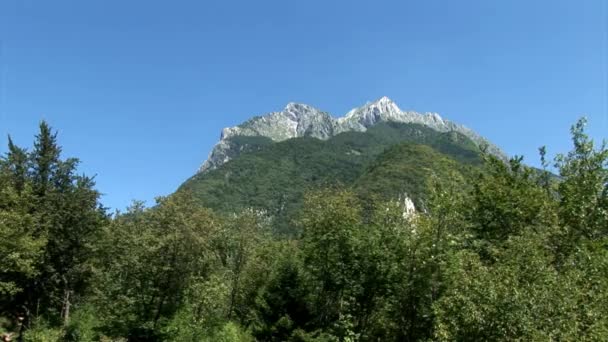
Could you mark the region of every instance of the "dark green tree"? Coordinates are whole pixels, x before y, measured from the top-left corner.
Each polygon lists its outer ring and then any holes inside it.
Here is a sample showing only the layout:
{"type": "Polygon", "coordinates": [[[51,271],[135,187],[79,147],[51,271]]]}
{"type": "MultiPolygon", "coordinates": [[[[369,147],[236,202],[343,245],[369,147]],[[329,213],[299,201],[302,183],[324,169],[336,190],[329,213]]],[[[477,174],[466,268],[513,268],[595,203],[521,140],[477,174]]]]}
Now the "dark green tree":
{"type": "Polygon", "coordinates": [[[305,204],[300,224],[303,230],[302,244],[305,266],[312,282],[312,290],[315,295],[314,302],[315,314],[318,326],[325,327],[344,318],[351,300],[349,291],[354,285],[356,269],[357,252],[357,242],[361,228],[361,208],[355,195],[346,191],[331,191],[327,190],[309,194],[305,199],[305,204]]]}
{"type": "Polygon", "coordinates": [[[57,142],[57,136],[46,122],[42,122],[34,143],[34,149],[30,152],[18,147],[9,139],[7,156],[0,162],[0,206],[6,219],[2,220],[3,232],[3,243],[7,245],[3,252],[13,250],[4,260],[14,260],[4,264],[14,269],[18,264],[21,269],[21,276],[16,276],[12,282],[15,287],[9,302],[13,312],[17,312],[24,316],[24,327],[32,327],[38,317],[65,324],[69,321],[71,307],[80,301],[86,290],[90,274],[87,264],[91,257],[91,248],[106,217],[99,203],[100,194],[94,189],[95,184],[91,178],[77,174],[78,159],[71,158],[61,160],[61,149],[57,142]]]}

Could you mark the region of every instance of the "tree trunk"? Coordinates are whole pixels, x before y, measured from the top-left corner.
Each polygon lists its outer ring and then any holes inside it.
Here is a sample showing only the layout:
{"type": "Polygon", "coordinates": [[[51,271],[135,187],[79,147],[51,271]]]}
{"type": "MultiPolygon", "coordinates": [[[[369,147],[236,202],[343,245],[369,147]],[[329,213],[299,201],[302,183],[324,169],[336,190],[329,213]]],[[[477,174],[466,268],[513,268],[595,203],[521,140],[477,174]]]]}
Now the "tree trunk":
{"type": "Polygon", "coordinates": [[[63,318],[64,322],[64,326],[66,326],[69,324],[70,312],[71,304],[70,299],[70,295],[71,291],[67,289],[64,292],[64,301],[63,310],[64,314],[63,318]]]}
{"type": "Polygon", "coordinates": [[[62,308],[61,312],[63,320],[63,325],[66,326],[69,324],[70,310],[71,306],[70,297],[72,291],[70,290],[69,285],[69,284],[67,280],[64,275],[62,278],[64,282],[64,292],[63,299],[62,308]]]}

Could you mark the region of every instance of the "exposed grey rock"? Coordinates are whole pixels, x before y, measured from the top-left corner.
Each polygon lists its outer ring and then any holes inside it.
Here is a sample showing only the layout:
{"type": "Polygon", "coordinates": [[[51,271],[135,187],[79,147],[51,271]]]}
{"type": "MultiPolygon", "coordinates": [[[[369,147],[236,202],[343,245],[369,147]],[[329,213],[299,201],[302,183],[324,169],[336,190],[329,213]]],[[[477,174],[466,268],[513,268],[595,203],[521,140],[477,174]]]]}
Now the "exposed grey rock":
{"type": "Polygon", "coordinates": [[[416,209],[414,203],[411,199],[410,197],[405,194],[402,195],[404,196],[400,196],[399,201],[402,206],[403,210],[403,215],[402,213],[403,218],[411,218],[416,215],[416,209]]]}
{"type": "Polygon", "coordinates": [[[199,172],[214,169],[233,158],[239,152],[234,150],[229,138],[236,136],[261,136],[269,138],[275,141],[281,141],[297,137],[309,136],[324,140],[342,132],[353,131],[365,131],[377,123],[391,121],[405,123],[415,123],[424,125],[440,132],[446,132],[455,131],[463,134],[480,146],[487,146],[488,151],[506,160],[506,155],[496,146],[469,128],[444,119],[438,113],[420,113],[412,111],[403,111],[391,100],[387,97],[383,97],[377,100],[351,110],[345,116],[335,119],[327,113],[305,104],[289,103],[281,112],[274,112],[261,116],[257,116],[237,126],[223,129],[219,142],[215,145],[208,158],[200,168],[199,172]]]}
{"type": "Polygon", "coordinates": [[[309,136],[321,139],[327,139],[334,135],[334,120],[330,115],[315,108],[304,104],[290,103],[280,112],[273,112],[263,116],[257,116],[237,126],[233,127],[224,128],[219,141],[212,150],[208,158],[198,171],[201,172],[215,168],[231,159],[234,151],[230,139],[235,136],[261,136],[269,138],[275,141],[281,141],[297,137],[309,136]]]}

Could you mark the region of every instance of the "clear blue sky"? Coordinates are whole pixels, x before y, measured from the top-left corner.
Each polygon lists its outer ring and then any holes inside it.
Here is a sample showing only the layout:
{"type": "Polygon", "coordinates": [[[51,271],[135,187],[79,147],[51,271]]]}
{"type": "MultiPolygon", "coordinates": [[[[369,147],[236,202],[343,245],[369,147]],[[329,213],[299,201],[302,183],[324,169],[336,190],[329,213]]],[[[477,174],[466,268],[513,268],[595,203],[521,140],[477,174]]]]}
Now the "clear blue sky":
{"type": "MultiPolygon", "coordinates": [[[[608,0],[412,1],[166,1],[65,1],[1,0],[0,7],[0,135],[3,140],[9,132],[20,145],[30,146],[39,120],[44,119],[57,129],[66,155],[80,157],[84,173],[97,175],[98,188],[104,193],[103,202],[112,208],[123,208],[133,199],[152,201],[153,196],[170,194],[201,165],[224,127],[237,124],[252,116],[280,109],[289,101],[308,103],[338,116],[357,106],[386,94],[404,109],[439,112],[444,117],[469,126],[501,146],[507,153],[524,155],[529,163],[537,165],[537,147],[546,144],[551,152],[569,150],[569,126],[583,113],[590,118],[590,131],[595,139],[608,138],[608,0]]],[[[3,141],[0,152],[7,151],[3,141]]]]}

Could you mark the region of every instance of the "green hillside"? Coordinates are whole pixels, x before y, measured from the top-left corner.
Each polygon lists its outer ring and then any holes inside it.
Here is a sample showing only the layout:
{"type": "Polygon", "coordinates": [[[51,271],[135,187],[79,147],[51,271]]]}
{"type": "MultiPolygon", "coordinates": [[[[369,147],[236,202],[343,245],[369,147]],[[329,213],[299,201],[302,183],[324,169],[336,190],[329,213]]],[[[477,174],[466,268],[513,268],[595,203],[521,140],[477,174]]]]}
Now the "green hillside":
{"type": "Polygon", "coordinates": [[[444,179],[457,175],[464,178],[469,178],[475,165],[464,162],[458,162],[452,155],[441,153],[429,146],[409,143],[402,143],[393,146],[375,158],[364,170],[353,184],[355,191],[365,198],[379,197],[385,199],[406,195],[412,198],[417,208],[424,208],[428,192],[427,188],[430,178],[434,176],[444,179]]]}
{"type": "Polygon", "coordinates": [[[418,206],[424,199],[426,179],[432,174],[446,178],[452,170],[466,173],[468,168],[481,162],[478,149],[472,141],[463,135],[455,132],[441,133],[418,124],[381,123],[364,132],[345,132],[325,141],[313,138],[297,138],[275,143],[266,138],[254,137],[237,137],[230,140],[232,156],[239,156],[217,169],[195,175],[181,186],[180,191],[190,191],[203,206],[223,212],[235,212],[248,207],[266,210],[276,219],[279,226],[286,224],[301,205],[304,193],[309,190],[336,185],[353,188],[360,194],[367,197],[394,198],[404,193],[412,197],[418,206]]]}

